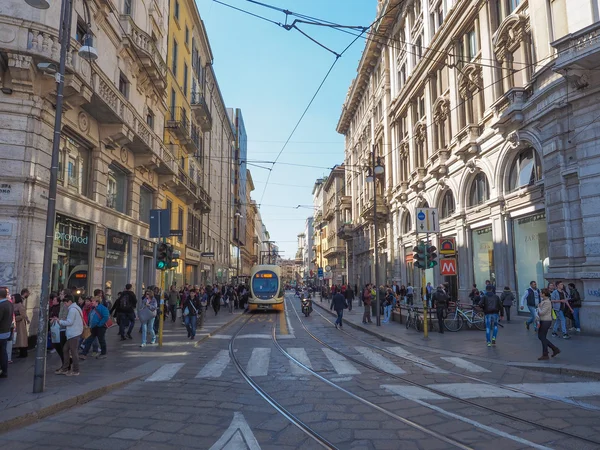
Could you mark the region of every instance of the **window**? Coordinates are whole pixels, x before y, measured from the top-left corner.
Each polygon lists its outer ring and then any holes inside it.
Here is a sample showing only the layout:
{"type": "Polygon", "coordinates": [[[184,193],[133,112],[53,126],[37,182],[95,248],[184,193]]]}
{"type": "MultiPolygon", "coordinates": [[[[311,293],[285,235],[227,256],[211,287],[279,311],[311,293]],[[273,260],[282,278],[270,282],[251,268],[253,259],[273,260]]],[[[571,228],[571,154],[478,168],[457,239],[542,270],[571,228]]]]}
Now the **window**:
{"type": "Polygon", "coordinates": [[[521,1],[522,0],[508,0],[509,11],[511,12],[513,11],[520,5],[521,1]]]}
{"type": "Polygon", "coordinates": [[[201,242],[201,236],[200,232],[201,226],[201,220],[190,211],[188,211],[188,232],[187,245],[196,249],[200,249],[201,242]]]}
{"type": "Polygon", "coordinates": [[[183,89],[184,95],[187,99],[188,93],[188,67],[187,63],[184,63],[183,83],[183,89]]]}
{"type": "Polygon", "coordinates": [[[108,169],[107,195],[106,200],[106,206],[119,212],[126,213],[127,198],[127,178],[125,173],[115,165],[111,164],[108,169]]]}
{"type": "Polygon", "coordinates": [[[146,117],[146,122],[148,126],[152,129],[154,128],[154,116],[153,112],[149,110],[146,117]]]}
{"type": "MultiPolygon", "coordinates": [[[[179,207],[178,210],[178,217],[177,221],[178,227],[177,229],[179,230],[183,230],[184,214],[184,212],[183,208],[179,207]]],[[[182,243],[183,239],[182,240],[182,236],[178,236],[177,239],[179,243],[182,243]]]]}
{"type": "Polygon", "coordinates": [[[124,0],[124,4],[123,13],[126,15],[131,15],[132,13],[132,0],[124,0]]]}
{"type": "Polygon", "coordinates": [[[150,217],[150,211],[152,208],[152,202],[153,194],[151,190],[144,186],[140,186],[139,216],[139,220],[145,223],[149,223],[150,217]]]}
{"type": "Polygon", "coordinates": [[[404,85],[406,81],[406,66],[404,63],[401,67],[399,72],[398,73],[398,90],[400,90],[404,85]]]}
{"type": "Polygon", "coordinates": [[[121,72],[120,71],[119,80],[119,90],[122,95],[126,98],[128,98],[129,90],[129,82],[125,75],[121,72]]]}
{"type": "Polygon", "coordinates": [[[91,153],[89,149],[77,144],[72,138],[61,136],[61,145],[62,149],[59,153],[59,179],[64,182],[64,173],[66,168],[67,182],[67,186],[71,192],[75,192],[82,195],[88,195],[90,160],[91,153]]]}
{"type": "Polygon", "coordinates": [[[417,65],[422,56],[422,38],[421,36],[416,40],[415,45],[415,52],[416,58],[415,62],[417,65]]]}
{"type": "Polygon", "coordinates": [[[410,233],[410,232],[412,229],[412,222],[411,217],[409,213],[407,213],[404,218],[403,226],[402,230],[403,234],[405,234],[410,233]]]}
{"type": "Polygon", "coordinates": [[[170,100],[170,119],[171,121],[176,120],[176,113],[175,115],[176,109],[176,93],[174,89],[172,87],[171,91],[170,100]]]}
{"type": "Polygon", "coordinates": [[[478,50],[476,31],[473,29],[467,33],[466,38],[466,48],[464,53],[469,57],[469,60],[473,60],[477,54],[478,50]]]}
{"type": "Polygon", "coordinates": [[[489,188],[487,180],[485,174],[480,172],[476,176],[473,181],[471,185],[469,197],[469,206],[473,207],[485,203],[489,198],[489,188]]]}
{"type": "Polygon", "coordinates": [[[455,204],[454,197],[452,192],[449,188],[444,194],[442,201],[441,208],[441,219],[446,218],[451,216],[455,211],[455,204]]]}
{"type": "Polygon", "coordinates": [[[85,36],[87,33],[87,26],[83,21],[79,19],[77,22],[76,29],[76,33],[75,37],[76,41],[83,45],[83,41],[85,36]]]}
{"type": "Polygon", "coordinates": [[[172,71],[174,76],[176,77],[177,75],[177,68],[178,48],[178,44],[176,40],[173,40],[172,64],[172,71]]]}
{"type": "Polygon", "coordinates": [[[541,178],[541,168],[535,150],[530,147],[520,152],[520,153],[513,163],[509,175],[509,183],[508,190],[511,192],[525,186],[531,186],[541,178]]]}
{"type": "Polygon", "coordinates": [[[188,46],[189,46],[189,29],[187,25],[185,27],[185,45],[188,46]]]}
{"type": "Polygon", "coordinates": [[[179,20],[179,17],[180,5],[178,0],[176,0],[174,6],[174,16],[176,20],[179,20]]]}

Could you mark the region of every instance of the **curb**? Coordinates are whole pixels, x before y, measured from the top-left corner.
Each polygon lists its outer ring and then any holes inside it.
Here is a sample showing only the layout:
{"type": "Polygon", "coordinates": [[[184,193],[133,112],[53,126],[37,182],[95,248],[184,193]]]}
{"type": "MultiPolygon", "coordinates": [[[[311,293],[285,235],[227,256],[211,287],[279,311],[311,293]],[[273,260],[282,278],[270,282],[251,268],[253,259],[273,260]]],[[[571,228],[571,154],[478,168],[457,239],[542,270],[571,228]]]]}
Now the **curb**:
{"type": "Polygon", "coordinates": [[[194,345],[195,348],[199,347],[199,345],[203,342],[207,340],[214,335],[221,332],[223,330],[231,325],[232,325],[238,321],[247,314],[247,312],[243,312],[234,318],[230,321],[224,324],[218,328],[210,332],[197,341],[194,345]]]}
{"type": "MultiPolygon", "coordinates": [[[[441,349],[434,347],[421,347],[434,353],[440,353],[464,356],[473,359],[485,361],[490,363],[501,364],[511,367],[557,374],[562,375],[578,376],[600,380],[600,369],[590,368],[582,366],[574,366],[562,364],[551,364],[535,363],[500,361],[479,356],[460,353],[441,349]]],[[[349,321],[344,318],[343,322],[352,328],[370,335],[384,342],[400,345],[406,345],[416,347],[420,347],[418,343],[410,342],[406,342],[385,336],[375,330],[372,330],[349,321]]],[[[313,303],[331,316],[335,316],[335,314],[320,304],[313,303]]]]}

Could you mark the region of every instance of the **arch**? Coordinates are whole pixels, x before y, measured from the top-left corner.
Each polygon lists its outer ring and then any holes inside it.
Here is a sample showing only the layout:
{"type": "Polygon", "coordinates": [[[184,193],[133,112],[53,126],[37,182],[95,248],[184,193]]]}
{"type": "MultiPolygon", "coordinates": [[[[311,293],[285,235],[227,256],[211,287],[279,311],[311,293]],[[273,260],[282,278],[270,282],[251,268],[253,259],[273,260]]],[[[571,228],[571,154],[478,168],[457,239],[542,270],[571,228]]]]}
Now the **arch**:
{"type": "Polygon", "coordinates": [[[522,151],[531,148],[535,153],[535,157],[539,166],[539,175],[537,181],[543,180],[543,164],[541,154],[542,146],[537,136],[532,133],[520,131],[509,135],[500,151],[499,162],[495,169],[494,178],[498,181],[494,184],[498,186],[503,186],[498,190],[506,194],[512,192],[509,188],[509,178],[511,169],[522,151]]]}
{"type": "Polygon", "coordinates": [[[403,235],[410,233],[413,229],[413,224],[411,215],[409,211],[405,211],[403,215],[402,214],[400,234],[403,235]]]}
{"type": "Polygon", "coordinates": [[[490,198],[491,198],[497,195],[496,186],[494,183],[494,172],[488,160],[479,160],[476,165],[473,161],[469,161],[466,168],[467,170],[463,170],[463,174],[459,184],[458,194],[455,198],[458,207],[463,208],[469,208],[469,191],[472,181],[476,175],[476,174],[481,172],[485,174],[490,188],[490,198]]]}
{"type": "Polygon", "coordinates": [[[440,219],[444,219],[452,216],[456,211],[456,203],[453,191],[449,187],[441,192],[440,196],[440,200],[438,206],[439,210],[439,214],[440,219]]]}
{"type": "Polygon", "coordinates": [[[523,39],[528,24],[528,20],[527,16],[516,14],[511,14],[505,18],[495,33],[492,40],[492,47],[496,56],[501,63],[504,59],[506,53],[514,51],[519,45],[523,39]]]}
{"type": "Polygon", "coordinates": [[[486,203],[490,198],[490,185],[487,177],[484,172],[479,171],[472,179],[469,184],[467,202],[467,207],[473,207],[486,203]]]}

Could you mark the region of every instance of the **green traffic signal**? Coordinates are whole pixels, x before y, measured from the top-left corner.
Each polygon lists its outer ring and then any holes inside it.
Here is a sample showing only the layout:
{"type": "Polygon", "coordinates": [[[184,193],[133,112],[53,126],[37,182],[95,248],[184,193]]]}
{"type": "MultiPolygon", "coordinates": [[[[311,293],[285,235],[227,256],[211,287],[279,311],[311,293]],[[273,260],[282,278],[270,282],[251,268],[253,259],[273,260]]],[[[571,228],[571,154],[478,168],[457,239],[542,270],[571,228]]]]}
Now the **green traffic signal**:
{"type": "Polygon", "coordinates": [[[165,270],[167,265],[168,264],[164,261],[157,261],[156,267],[160,270],[165,270]]]}
{"type": "Polygon", "coordinates": [[[157,270],[166,270],[168,267],[168,243],[160,243],[157,248],[156,265],[157,270]]]}

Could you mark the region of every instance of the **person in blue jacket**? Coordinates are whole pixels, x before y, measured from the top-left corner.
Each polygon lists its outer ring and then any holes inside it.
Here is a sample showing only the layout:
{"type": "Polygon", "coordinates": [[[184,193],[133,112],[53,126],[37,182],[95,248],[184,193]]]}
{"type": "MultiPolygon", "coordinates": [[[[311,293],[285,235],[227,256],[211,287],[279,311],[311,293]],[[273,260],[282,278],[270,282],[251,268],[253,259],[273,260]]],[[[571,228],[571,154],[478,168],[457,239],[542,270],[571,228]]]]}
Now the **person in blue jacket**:
{"type": "Polygon", "coordinates": [[[109,311],[102,303],[102,299],[99,295],[92,298],[92,309],[89,314],[89,325],[91,334],[84,342],[84,349],[82,353],[79,357],[81,359],[86,359],[88,353],[93,342],[97,338],[100,345],[101,353],[96,357],[99,359],[105,359],[107,354],[107,348],[105,336],[106,334],[106,324],[109,318],[109,311]]]}

